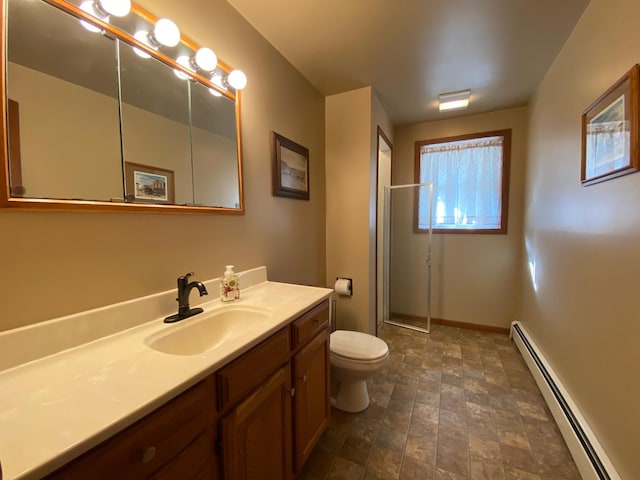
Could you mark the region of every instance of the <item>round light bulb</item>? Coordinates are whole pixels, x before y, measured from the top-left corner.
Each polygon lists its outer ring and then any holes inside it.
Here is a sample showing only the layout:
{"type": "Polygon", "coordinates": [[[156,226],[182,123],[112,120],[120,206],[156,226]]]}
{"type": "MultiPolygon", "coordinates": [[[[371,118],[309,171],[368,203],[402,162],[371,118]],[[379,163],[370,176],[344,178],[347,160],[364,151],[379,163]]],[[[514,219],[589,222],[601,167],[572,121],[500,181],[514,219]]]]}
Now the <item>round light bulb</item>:
{"type": "MultiPolygon", "coordinates": [[[[188,69],[188,70],[192,70],[189,57],[185,55],[184,55],[177,57],[176,61],[178,64],[188,69]]],[[[181,79],[188,79],[189,75],[178,69],[174,69],[174,72],[177,77],[181,79]]]]}
{"type": "Polygon", "coordinates": [[[211,49],[206,47],[202,47],[196,52],[195,57],[195,62],[199,68],[207,72],[211,72],[216,68],[217,64],[217,57],[215,53],[211,49]]]}
{"type": "Polygon", "coordinates": [[[164,18],[158,20],[154,28],[154,36],[159,43],[168,47],[174,47],[180,42],[180,33],[179,29],[175,23],[168,19],[164,18]]]}
{"type": "Polygon", "coordinates": [[[227,83],[236,90],[240,90],[246,87],[247,81],[247,77],[242,71],[238,70],[232,70],[227,77],[227,83]]]}
{"type": "Polygon", "coordinates": [[[130,12],[131,8],[131,0],[97,0],[98,3],[101,9],[110,14],[119,17],[124,17],[130,12]]]}
{"type": "MultiPolygon", "coordinates": [[[[216,74],[211,77],[211,82],[222,89],[225,89],[223,82],[222,76],[220,74],[216,74]]],[[[222,93],[221,92],[213,88],[208,89],[212,95],[217,97],[221,97],[222,93]]]]}
{"type": "MultiPolygon", "coordinates": [[[[94,4],[93,0],[89,0],[84,2],[80,5],[80,9],[85,12],[107,23],[109,22],[109,17],[100,15],[96,10],[94,4]]],[[[80,22],[83,27],[87,30],[91,32],[96,33],[103,31],[94,25],[86,21],[82,20],[80,22]]]]}
{"type": "MultiPolygon", "coordinates": [[[[150,44],[148,38],[148,32],[143,30],[139,30],[134,34],[134,38],[151,48],[153,48],[150,44]]],[[[133,47],[134,53],[142,58],[150,58],[151,56],[146,52],[138,48],[133,47]]]]}

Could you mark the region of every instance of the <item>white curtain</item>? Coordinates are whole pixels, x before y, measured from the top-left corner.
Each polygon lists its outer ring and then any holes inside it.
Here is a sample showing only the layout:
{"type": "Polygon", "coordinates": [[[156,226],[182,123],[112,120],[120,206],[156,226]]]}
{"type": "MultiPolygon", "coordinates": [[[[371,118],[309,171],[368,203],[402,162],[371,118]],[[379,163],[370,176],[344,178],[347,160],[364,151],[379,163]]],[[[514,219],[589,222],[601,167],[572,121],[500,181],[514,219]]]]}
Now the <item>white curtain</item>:
{"type": "MultiPolygon", "coordinates": [[[[432,182],[434,199],[433,210],[433,228],[486,229],[499,228],[501,221],[502,157],[502,136],[436,144],[422,145],[420,152],[420,182],[432,182]]],[[[420,229],[428,229],[429,196],[421,192],[419,200],[418,225],[420,229]]]]}

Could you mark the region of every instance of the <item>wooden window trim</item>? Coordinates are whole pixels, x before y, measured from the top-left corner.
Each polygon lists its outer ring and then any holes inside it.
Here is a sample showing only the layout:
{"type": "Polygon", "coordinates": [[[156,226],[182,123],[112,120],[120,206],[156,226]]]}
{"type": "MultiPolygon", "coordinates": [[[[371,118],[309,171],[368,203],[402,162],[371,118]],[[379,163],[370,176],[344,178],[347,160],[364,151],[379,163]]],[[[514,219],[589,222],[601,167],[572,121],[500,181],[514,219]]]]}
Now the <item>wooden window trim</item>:
{"type": "MultiPolygon", "coordinates": [[[[415,183],[420,183],[420,150],[422,146],[431,144],[444,143],[498,136],[503,137],[502,152],[502,172],[501,205],[501,224],[500,228],[494,229],[466,229],[444,228],[433,228],[431,233],[438,234],[507,234],[509,195],[510,163],[511,151],[511,129],[505,129],[468,134],[425,140],[415,141],[415,150],[414,177],[415,183]]],[[[419,189],[416,189],[414,200],[414,218],[413,223],[414,229],[414,233],[429,233],[428,229],[419,228],[418,223],[419,195],[419,189]]]]}

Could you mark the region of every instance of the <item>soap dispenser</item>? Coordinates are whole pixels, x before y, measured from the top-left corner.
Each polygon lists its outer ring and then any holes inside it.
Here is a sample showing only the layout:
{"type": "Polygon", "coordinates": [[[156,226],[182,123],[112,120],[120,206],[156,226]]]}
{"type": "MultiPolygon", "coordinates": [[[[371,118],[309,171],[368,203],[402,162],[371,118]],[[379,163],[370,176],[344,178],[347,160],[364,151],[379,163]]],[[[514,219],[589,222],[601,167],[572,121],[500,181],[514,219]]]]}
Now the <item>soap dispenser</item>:
{"type": "Polygon", "coordinates": [[[236,300],[240,298],[240,293],[238,275],[236,275],[233,269],[235,267],[232,265],[226,265],[225,270],[220,286],[220,297],[223,302],[226,302],[236,300]]]}

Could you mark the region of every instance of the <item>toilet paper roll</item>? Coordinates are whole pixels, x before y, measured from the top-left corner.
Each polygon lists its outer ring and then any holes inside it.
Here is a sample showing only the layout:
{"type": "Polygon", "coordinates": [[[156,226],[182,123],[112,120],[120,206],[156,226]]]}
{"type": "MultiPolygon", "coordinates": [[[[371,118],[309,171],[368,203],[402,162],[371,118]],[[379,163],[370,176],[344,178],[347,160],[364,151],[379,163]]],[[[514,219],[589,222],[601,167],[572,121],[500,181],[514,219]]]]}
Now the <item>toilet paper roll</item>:
{"type": "Polygon", "coordinates": [[[352,294],[351,279],[342,278],[338,278],[335,283],[334,289],[336,293],[340,295],[347,296],[351,296],[352,294]]]}

